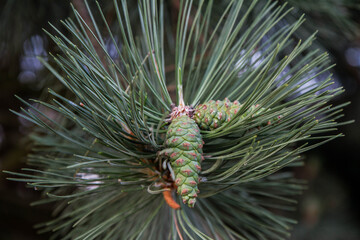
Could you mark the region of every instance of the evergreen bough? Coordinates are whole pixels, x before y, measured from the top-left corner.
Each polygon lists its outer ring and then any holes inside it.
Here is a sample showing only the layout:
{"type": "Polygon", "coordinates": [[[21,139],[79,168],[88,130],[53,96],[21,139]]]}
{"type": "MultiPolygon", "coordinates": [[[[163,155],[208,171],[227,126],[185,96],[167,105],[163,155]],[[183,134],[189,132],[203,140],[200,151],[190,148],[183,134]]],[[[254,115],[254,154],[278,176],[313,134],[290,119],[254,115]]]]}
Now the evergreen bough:
{"type": "MultiPolygon", "coordinates": [[[[118,25],[109,27],[99,5],[96,14],[90,14],[94,28],[90,27],[74,8],[75,20],[69,19],[62,22],[71,34],[70,39],[58,30],[56,35],[48,34],[63,54],[53,56],[53,63],[41,61],[73,95],[69,96],[48,90],[54,98],[51,103],[33,100],[36,104],[25,103],[28,108],[17,114],[39,126],[32,135],[34,147],[28,158],[29,167],[22,173],[12,173],[17,181],[23,181],[44,193],[44,198],[33,205],[56,202],[55,219],[38,225],[40,232],[54,231],[53,238],[72,239],[283,239],[289,236],[289,231],[295,221],[283,215],[285,211],[294,210],[294,197],[303,191],[303,182],[295,179],[287,168],[301,165],[300,154],[343,134],[328,134],[340,124],[335,121],[341,117],[341,108],[347,104],[332,106],[327,103],[344,90],[332,87],[328,55],[311,48],[314,35],[299,41],[293,35],[304,21],[303,17],[292,23],[283,20],[291,10],[270,1],[259,10],[256,0],[243,7],[243,1],[231,1],[216,20],[212,13],[214,1],[198,1],[195,7],[190,0],[181,1],[176,30],[176,37],[172,36],[170,17],[164,1],[138,1],[138,15],[129,14],[126,1],[114,2],[118,25]],[[183,130],[172,122],[191,122],[193,130],[198,128],[193,120],[197,106],[226,98],[242,103],[231,115],[226,124],[200,131],[196,137],[196,145],[203,141],[203,154],[194,144],[190,149],[204,158],[198,171],[196,186],[200,191],[195,198],[196,206],[185,197],[185,201],[191,208],[183,204],[184,196],[174,190],[182,186],[175,183],[179,169],[171,155],[173,149],[181,149],[168,143],[166,134],[171,128],[183,130]],[[120,61],[114,60],[106,48],[105,39],[110,39],[116,48],[120,61]],[[176,99],[168,92],[169,86],[176,85],[176,99]],[[93,46],[94,38],[100,47],[93,46]],[[318,81],[319,75],[328,77],[318,81]]],[[[190,130],[185,134],[194,134],[190,130]]],[[[201,126],[201,119],[196,123],[201,126]]]]}

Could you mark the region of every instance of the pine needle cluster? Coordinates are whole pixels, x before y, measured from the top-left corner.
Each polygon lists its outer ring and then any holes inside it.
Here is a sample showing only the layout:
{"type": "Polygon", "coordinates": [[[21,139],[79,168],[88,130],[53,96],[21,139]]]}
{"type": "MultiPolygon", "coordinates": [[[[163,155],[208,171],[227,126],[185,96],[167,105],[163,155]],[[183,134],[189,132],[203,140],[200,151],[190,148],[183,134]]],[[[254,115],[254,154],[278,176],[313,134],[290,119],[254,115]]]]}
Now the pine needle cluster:
{"type": "Polygon", "coordinates": [[[29,167],[21,173],[12,173],[16,181],[23,181],[44,193],[44,199],[33,204],[56,203],[53,220],[37,226],[40,232],[53,231],[53,238],[76,239],[286,239],[295,220],[284,216],[287,211],[294,210],[295,198],[304,188],[302,181],[293,178],[290,167],[302,165],[300,154],[342,135],[335,131],[341,116],[341,108],[347,104],[332,106],[328,101],[343,92],[342,88],[333,88],[328,55],[311,48],[316,35],[300,40],[294,35],[304,21],[303,16],[294,22],[283,21],[291,11],[286,5],[280,6],[270,1],[259,10],[257,0],[245,5],[242,1],[230,1],[220,15],[214,13],[214,1],[198,1],[195,6],[191,0],[181,1],[176,28],[173,32],[166,1],[138,1],[138,14],[130,14],[126,1],[114,2],[118,25],[110,27],[99,5],[97,10],[89,11],[93,27],[89,25],[74,8],[75,18],[62,21],[69,33],[48,34],[62,53],[53,57],[53,62],[41,61],[72,95],[65,95],[49,89],[49,94],[54,97],[51,103],[33,99],[18,115],[39,126],[32,135],[34,147],[28,158],[29,167]],[[200,132],[204,143],[197,202],[194,208],[188,208],[174,192],[171,197],[181,208],[175,209],[164,200],[164,176],[167,170],[159,165],[158,153],[164,149],[166,134],[169,124],[166,120],[171,112],[173,103],[177,106],[183,101],[188,107],[194,107],[212,100],[222,100],[226,98],[243,104],[227,124],[213,130],[200,132]],[[115,48],[118,59],[114,58],[106,47],[109,40],[115,48]],[[264,124],[280,115],[281,121],[264,124]],[[175,97],[172,87],[177,89],[175,97]],[[259,109],[267,109],[259,114],[259,109]]]}

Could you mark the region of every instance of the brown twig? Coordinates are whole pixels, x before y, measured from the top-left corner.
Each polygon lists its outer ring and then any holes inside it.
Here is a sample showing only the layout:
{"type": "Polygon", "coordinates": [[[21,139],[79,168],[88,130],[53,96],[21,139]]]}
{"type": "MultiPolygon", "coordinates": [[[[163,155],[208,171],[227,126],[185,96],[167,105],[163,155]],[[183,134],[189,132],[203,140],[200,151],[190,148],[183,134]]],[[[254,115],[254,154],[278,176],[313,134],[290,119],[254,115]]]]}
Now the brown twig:
{"type": "Polygon", "coordinates": [[[163,191],[163,196],[166,203],[172,208],[176,210],[180,208],[180,206],[173,198],[171,194],[171,191],[163,191]]]}

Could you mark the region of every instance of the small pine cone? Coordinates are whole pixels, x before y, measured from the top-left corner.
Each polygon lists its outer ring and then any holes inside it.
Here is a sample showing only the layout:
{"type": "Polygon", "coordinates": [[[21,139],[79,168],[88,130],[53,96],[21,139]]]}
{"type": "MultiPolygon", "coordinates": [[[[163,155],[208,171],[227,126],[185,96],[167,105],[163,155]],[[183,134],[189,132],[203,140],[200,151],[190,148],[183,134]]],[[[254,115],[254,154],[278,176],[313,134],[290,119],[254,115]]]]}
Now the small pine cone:
{"type": "MultiPolygon", "coordinates": [[[[219,100],[215,101],[211,100],[203,104],[199,104],[195,109],[194,117],[193,118],[200,128],[200,129],[209,131],[217,128],[225,124],[231,120],[236,114],[242,106],[238,101],[230,102],[226,97],[224,101],[219,100]]],[[[242,119],[252,112],[252,117],[257,116],[267,111],[265,108],[259,108],[255,113],[253,112],[255,108],[258,108],[258,105],[253,105],[243,113],[241,117],[242,119]]],[[[258,127],[269,125],[275,122],[279,121],[282,116],[278,116],[268,121],[263,123],[258,127]]]]}
{"type": "Polygon", "coordinates": [[[203,104],[199,104],[195,109],[194,117],[193,118],[202,130],[213,130],[223,125],[230,121],[233,116],[238,112],[241,106],[238,101],[230,102],[227,98],[223,101],[218,100],[216,101],[211,100],[203,104]]]}
{"type": "Polygon", "coordinates": [[[190,207],[194,207],[196,201],[197,193],[198,193],[199,173],[201,169],[200,163],[201,163],[203,157],[202,152],[203,143],[199,128],[196,124],[195,121],[186,115],[182,115],[172,120],[172,122],[169,126],[166,136],[165,147],[167,148],[159,153],[165,155],[170,159],[172,169],[174,170],[175,176],[175,184],[177,187],[177,193],[182,196],[183,203],[188,205],[190,207]]]}

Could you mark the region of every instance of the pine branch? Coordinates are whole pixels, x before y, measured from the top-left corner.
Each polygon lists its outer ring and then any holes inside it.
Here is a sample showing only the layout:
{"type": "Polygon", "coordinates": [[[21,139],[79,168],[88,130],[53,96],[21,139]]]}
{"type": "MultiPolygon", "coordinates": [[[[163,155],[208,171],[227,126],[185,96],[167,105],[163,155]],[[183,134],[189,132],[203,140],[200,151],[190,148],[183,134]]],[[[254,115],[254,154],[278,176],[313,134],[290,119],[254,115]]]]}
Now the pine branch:
{"type": "MultiPolygon", "coordinates": [[[[231,1],[216,20],[216,25],[211,24],[215,10],[213,1],[201,1],[195,6],[189,1],[182,1],[176,29],[175,49],[170,48],[165,40],[166,6],[164,1],[138,1],[137,20],[130,17],[126,1],[114,2],[118,25],[118,37],[113,33],[98,4],[99,15],[103,21],[100,26],[89,13],[92,26],[75,11],[75,20],[68,19],[62,22],[72,36],[66,36],[55,28],[58,36],[47,33],[63,54],[53,56],[53,63],[42,62],[74,96],[70,99],[50,89],[48,93],[54,97],[51,103],[34,100],[41,108],[21,100],[27,108],[16,114],[40,126],[32,135],[35,145],[28,162],[33,168],[24,169],[22,173],[12,173],[12,180],[23,181],[42,191],[48,197],[34,204],[58,202],[56,219],[38,226],[41,232],[54,231],[54,238],[77,239],[280,239],[287,238],[294,221],[278,213],[293,210],[293,197],[302,191],[303,183],[289,175],[285,168],[301,165],[300,154],[308,150],[342,135],[334,131],[341,123],[336,122],[341,116],[341,108],[348,105],[332,106],[327,103],[344,90],[332,87],[328,54],[310,50],[316,35],[302,40],[295,37],[304,21],[303,16],[293,23],[280,24],[292,11],[269,1],[261,11],[256,11],[261,4],[254,1],[248,6],[242,1],[231,1]],[[167,88],[175,82],[177,87],[177,106],[171,115],[170,121],[187,114],[186,123],[197,124],[190,112],[211,100],[222,100],[227,97],[234,101],[224,100],[226,104],[236,105],[236,111],[226,112],[228,120],[210,131],[203,129],[197,133],[204,142],[202,168],[197,186],[200,190],[195,207],[190,209],[182,203],[184,196],[169,200],[174,195],[161,193],[177,187],[171,158],[170,129],[183,131],[166,123],[173,102],[167,88]],[[105,37],[113,43],[121,61],[115,63],[105,45],[105,37]],[[165,72],[166,65],[174,64],[174,72],[165,72]],[[177,203],[181,209],[171,209],[170,200],[177,203]],[[103,26],[107,34],[99,34],[103,26]],[[53,118],[50,111],[60,118],[53,118]]],[[[191,146],[199,159],[203,143],[187,139],[182,145],[189,148],[193,143],[199,147],[191,146]]],[[[195,128],[186,132],[187,136],[195,135],[195,128]]],[[[215,105],[213,111],[222,112],[221,106],[215,105]]]]}

